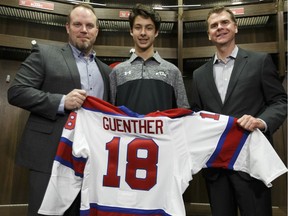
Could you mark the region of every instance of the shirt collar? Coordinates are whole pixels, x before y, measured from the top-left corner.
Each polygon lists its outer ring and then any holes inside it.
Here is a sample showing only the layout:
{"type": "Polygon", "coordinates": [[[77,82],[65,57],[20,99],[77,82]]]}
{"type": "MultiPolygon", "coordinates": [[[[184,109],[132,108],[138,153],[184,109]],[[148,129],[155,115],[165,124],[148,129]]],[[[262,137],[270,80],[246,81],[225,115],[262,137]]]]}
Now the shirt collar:
{"type": "MultiPolygon", "coordinates": [[[[152,57],[151,56],[148,60],[153,58],[154,59],[159,63],[161,62],[161,58],[158,52],[156,51],[155,51],[152,57]]],[[[129,60],[127,60],[131,63],[137,59],[143,59],[140,57],[134,52],[131,56],[129,60]]]]}
{"type": "MultiPolygon", "coordinates": [[[[75,58],[80,58],[84,57],[84,54],[74,46],[70,43],[69,44],[72,50],[72,52],[75,58]]],[[[92,52],[90,54],[90,60],[94,59],[96,57],[96,53],[93,49],[92,52]]]]}
{"type": "MultiPolygon", "coordinates": [[[[239,50],[238,46],[235,46],[235,47],[231,53],[228,57],[229,58],[236,59],[237,53],[238,55],[238,50],[239,50]]],[[[214,56],[213,64],[217,63],[217,62],[221,60],[219,59],[218,59],[217,55],[217,51],[214,56]]]]}

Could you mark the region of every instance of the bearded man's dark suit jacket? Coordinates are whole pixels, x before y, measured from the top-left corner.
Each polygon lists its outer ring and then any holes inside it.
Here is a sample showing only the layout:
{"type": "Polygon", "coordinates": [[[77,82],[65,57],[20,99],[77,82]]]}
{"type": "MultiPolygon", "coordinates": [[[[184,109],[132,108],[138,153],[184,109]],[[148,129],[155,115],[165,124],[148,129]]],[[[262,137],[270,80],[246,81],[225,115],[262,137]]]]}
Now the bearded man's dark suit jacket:
{"type": "MultiPolygon", "coordinates": [[[[267,123],[268,129],[265,134],[270,141],[272,141],[272,134],[279,128],[286,118],[287,114],[287,95],[281,83],[278,78],[278,74],[272,60],[270,55],[248,51],[239,48],[228,87],[226,97],[224,103],[222,102],[215,83],[213,75],[213,61],[214,57],[209,61],[194,71],[193,76],[191,108],[195,110],[204,110],[227,115],[239,118],[244,114],[248,114],[261,119],[267,123]]],[[[217,180],[220,170],[208,168],[203,170],[204,177],[211,180],[217,180]]],[[[242,177],[248,181],[252,178],[246,173],[239,172],[242,177]]]]}
{"type": "MultiPolygon", "coordinates": [[[[34,44],[30,55],[22,64],[17,74],[8,91],[8,100],[10,104],[20,107],[31,112],[26,124],[21,142],[17,154],[16,161],[17,163],[30,169],[46,173],[51,173],[52,166],[63,127],[69,115],[69,110],[62,114],[58,114],[58,109],[62,96],[67,94],[74,89],[81,89],[80,77],[76,63],[71,48],[68,44],[63,47],[59,47],[47,45],[42,45],[34,44]]],[[[104,92],[103,99],[108,101],[109,97],[109,74],[111,69],[97,58],[94,58],[98,66],[104,82],[104,92]]]]}

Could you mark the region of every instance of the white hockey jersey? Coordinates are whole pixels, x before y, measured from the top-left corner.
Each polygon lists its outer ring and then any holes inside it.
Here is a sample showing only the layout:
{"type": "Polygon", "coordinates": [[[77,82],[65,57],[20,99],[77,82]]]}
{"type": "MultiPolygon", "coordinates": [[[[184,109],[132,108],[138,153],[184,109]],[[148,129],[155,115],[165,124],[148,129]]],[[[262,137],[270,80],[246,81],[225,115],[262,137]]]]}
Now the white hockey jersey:
{"type": "Polygon", "coordinates": [[[221,167],[226,169],[241,170],[262,181],[269,187],[274,179],[288,171],[285,166],[263,134],[257,130],[251,133],[243,130],[237,126],[236,119],[231,117],[202,111],[195,113],[186,109],[175,109],[153,113],[143,116],[136,114],[124,107],[116,107],[97,98],[88,97],[81,108],[76,112],[72,112],[65,126],[53,166],[52,175],[42,204],[39,213],[46,215],[62,215],[81,190],[81,216],[129,216],[145,215],[162,216],[166,215],[179,216],[185,216],[185,210],[182,196],[194,174],[198,172],[204,167],[221,167]]]}

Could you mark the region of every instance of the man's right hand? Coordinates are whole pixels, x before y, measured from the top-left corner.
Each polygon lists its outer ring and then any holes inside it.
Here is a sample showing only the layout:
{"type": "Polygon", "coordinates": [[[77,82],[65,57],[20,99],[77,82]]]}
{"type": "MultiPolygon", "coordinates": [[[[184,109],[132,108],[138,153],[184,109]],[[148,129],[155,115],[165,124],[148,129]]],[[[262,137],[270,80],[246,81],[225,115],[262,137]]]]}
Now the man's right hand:
{"type": "Polygon", "coordinates": [[[85,90],[77,89],[75,89],[71,91],[71,92],[66,95],[64,105],[65,109],[70,110],[72,110],[79,109],[82,105],[87,96],[87,94],[85,90]]]}

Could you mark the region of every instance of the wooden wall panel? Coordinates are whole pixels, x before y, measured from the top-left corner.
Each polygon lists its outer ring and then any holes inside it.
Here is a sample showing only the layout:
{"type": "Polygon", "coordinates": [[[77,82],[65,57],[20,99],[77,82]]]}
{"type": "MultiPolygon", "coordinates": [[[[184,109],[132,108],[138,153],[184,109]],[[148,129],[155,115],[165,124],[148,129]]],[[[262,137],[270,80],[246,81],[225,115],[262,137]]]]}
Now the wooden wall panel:
{"type": "Polygon", "coordinates": [[[15,74],[19,67],[20,62],[14,61],[0,60],[0,120],[0,162],[1,166],[0,179],[0,205],[27,203],[27,196],[28,198],[27,188],[28,184],[27,183],[27,173],[26,169],[20,167],[15,164],[15,156],[17,145],[19,142],[22,132],[23,128],[28,116],[28,112],[22,110],[22,109],[14,107],[8,104],[7,99],[7,91],[10,84],[9,82],[6,82],[7,76],[10,76],[10,80],[14,79],[15,74]]]}
{"type": "MultiPolygon", "coordinates": [[[[17,36],[21,36],[28,37],[32,39],[44,39],[54,41],[60,41],[65,42],[69,39],[68,38],[65,27],[53,26],[46,25],[37,23],[34,23],[12,19],[0,19],[0,34],[3,34],[17,36]]],[[[10,42],[13,44],[13,41],[10,42]]]]}

